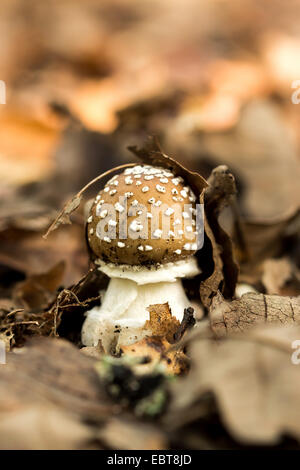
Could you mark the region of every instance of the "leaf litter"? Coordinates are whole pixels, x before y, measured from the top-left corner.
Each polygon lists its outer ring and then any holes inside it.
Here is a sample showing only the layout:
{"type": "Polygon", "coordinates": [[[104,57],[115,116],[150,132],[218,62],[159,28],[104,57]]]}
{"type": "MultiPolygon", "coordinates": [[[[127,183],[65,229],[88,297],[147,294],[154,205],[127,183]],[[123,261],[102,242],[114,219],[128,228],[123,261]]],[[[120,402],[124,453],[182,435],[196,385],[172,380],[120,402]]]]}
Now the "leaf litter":
{"type": "Polygon", "coordinates": [[[58,15],[53,15],[53,7],[46,5],[26,17],[18,1],[1,3],[3,79],[11,84],[11,100],[1,109],[0,176],[0,337],[7,349],[7,364],[0,367],[0,439],[2,448],[149,449],[300,448],[298,366],[291,361],[298,354],[292,343],[299,339],[299,115],[297,106],[290,106],[291,83],[298,74],[298,39],[290,33],[296,29],[299,8],[282,9],[277,3],[271,16],[262,7],[258,23],[251,0],[241,11],[238,6],[202,5],[202,10],[191,0],[181,8],[178,1],[164,9],[140,5],[137,12],[126,2],[122,2],[123,15],[117,16],[113,5],[87,0],[87,8],[72,5],[71,21],[60,23],[70,5],[56,6],[58,15]],[[167,306],[150,306],[150,323],[155,334],[132,346],[123,346],[121,357],[105,356],[101,347],[83,348],[79,338],[85,312],[101,302],[101,291],[107,287],[107,278],[98,274],[84,244],[84,197],[93,197],[93,187],[109,175],[111,168],[128,166],[138,159],[163,165],[184,176],[205,205],[205,243],[197,258],[203,272],[198,277],[183,284],[192,303],[180,325],[172,316],[167,306]],[[19,48],[19,27],[28,39],[25,48],[19,48]],[[224,16],[240,28],[228,28],[224,16]],[[64,208],[54,221],[57,207],[64,208]],[[148,135],[158,136],[143,144],[148,135]],[[176,32],[183,29],[179,44],[176,32]],[[48,228],[48,239],[41,238],[48,228]],[[170,20],[174,28],[165,28],[170,20]],[[286,61],[282,67],[282,50],[286,61]]]}

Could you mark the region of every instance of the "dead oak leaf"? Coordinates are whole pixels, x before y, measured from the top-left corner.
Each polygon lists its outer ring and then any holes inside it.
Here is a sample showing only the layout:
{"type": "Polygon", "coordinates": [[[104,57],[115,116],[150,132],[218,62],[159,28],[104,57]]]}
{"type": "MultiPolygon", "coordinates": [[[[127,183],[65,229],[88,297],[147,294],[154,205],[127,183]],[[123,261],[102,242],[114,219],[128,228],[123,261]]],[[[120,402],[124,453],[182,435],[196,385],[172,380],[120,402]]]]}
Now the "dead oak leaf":
{"type": "Polygon", "coordinates": [[[133,146],[127,148],[144,162],[152,165],[156,165],[171,169],[175,174],[184,178],[198,197],[198,202],[204,205],[204,223],[205,239],[203,248],[197,252],[198,263],[203,267],[202,280],[200,287],[200,297],[202,302],[205,307],[209,307],[212,297],[216,294],[218,290],[221,290],[226,298],[230,298],[233,296],[238,276],[238,267],[233,256],[233,249],[231,240],[228,234],[223,230],[218,221],[219,215],[223,208],[230,204],[236,192],[235,180],[233,176],[225,165],[220,165],[213,170],[208,182],[198,173],[190,171],[175,160],[162,152],[157,139],[152,137],[146,142],[142,148],[138,148],[133,146]]]}
{"type": "Polygon", "coordinates": [[[31,275],[24,281],[18,284],[15,290],[14,295],[15,299],[27,310],[36,311],[40,311],[47,307],[47,306],[53,298],[56,290],[62,283],[65,271],[65,262],[61,261],[54,266],[48,271],[44,273],[31,275]]]}
{"type": "Polygon", "coordinates": [[[154,304],[148,307],[150,318],[145,324],[144,329],[148,334],[145,338],[131,345],[125,346],[121,346],[122,353],[127,356],[144,358],[144,363],[138,366],[138,370],[144,373],[152,369],[159,364],[163,364],[168,373],[178,375],[188,371],[188,359],[181,346],[176,347],[171,347],[172,343],[175,343],[181,339],[187,329],[194,326],[193,309],[185,309],[183,319],[181,323],[172,315],[168,303],[164,304],[154,304]]]}
{"type": "Polygon", "coordinates": [[[266,295],[262,294],[250,293],[244,294],[240,299],[232,301],[225,301],[220,292],[213,300],[209,313],[212,330],[217,337],[223,337],[229,334],[243,332],[259,324],[270,323],[291,324],[300,323],[300,297],[287,297],[266,295]]]}
{"type": "Polygon", "coordinates": [[[170,343],[161,337],[149,336],[131,345],[121,347],[122,354],[134,358],[141,358],[141,364],[138,364],[135,368],[136,372],[141,373],[149,373],[159,364],[164,366],[167,373],[174,375],[180,375],[188,370],[188,359],[182,350],[170,350],[170,343]]]}
{"type": "Polygon", "coordinates": [[[299,367],[292,362],[293,342],[300,338],[300,326],[267,325],[254,329],[243,335],[236,335],[217,342],[207,338],[198,339],[191,343],[189,352],[192,364],[188,375],[171,385],[173,400],[165,418],[165,426],[180,431],[182,424],[192,423],[197,420],[197,406],[208,393],[212,393],[216,400],[217,408],[224,425],[234,439],[243,444],[273,445],[279,443],[282,435],[289,435],[300,441],[300,398],[299,394],[300,380],[299,367]]]}
{"type": "Polygon", "coordinates": [[[276,259],[268,259],[263,263],[262,268],[263,271],[262,276],[262,282],[265,287],[268,294],[291,295],[297,295],[298,292],[300,292],[300,277],[299,272],[296,267],[292,260],[287,257],[276,259]]]}
{"type": "MultiPolygon", "coordinates": [[[[209,307],[214,296],[220,289],[226,298],[232,298],[238,278],[238,266],[234,259],[232,241],[230,237],[220,225],[218,219],[222,210],[232,202],[236,192],[235,180],[226,165],[220,165],[213,170],[208,180],[209,186],[205,189],[204,196],[205,218],[205,232],[211,243],[211,255],[213,263],[213,271],[210,276],[203,280],[200,285],[200,297],[205,307],[209,307]]],[[[205,257],[205,246],[197,255],[201,265],[207,264],[205,257]],[[203,255],[205,263],[201,262],[203,255]]]]}
{"type": "Polygon", "coordinates": [[[0,447],[3,450],[74,450],[86,447],[89,440],[93,438],[92,431],[71,414],[69,414],[55,406],[51,404],[33,404],[29,406],[27,404],[19,409],[0,413],[1,420],[0,429],[1,442],[0,447]]]}
{"type": "Polygon", "coordinates": [[[104,443],[106,447],[128,450],[154,450],[152,449],[162,450],[167,448],[166,436],[156,427],[149,423],[144,423],[112,417],[112,419],[107,422],[99,432],[98,437],[104,443]]]}
{"type": "Polygon", "coordinates": [[[150,305],[147,309],[150,315],[150,319],[145,323],[144,330],[150,330],[153,336],[163,337],[169,342],[173,342],[173,338],[175,333],[178,329],[181,323],[172,315],[168,302],[163,304],[156,304],[150,305]]]}

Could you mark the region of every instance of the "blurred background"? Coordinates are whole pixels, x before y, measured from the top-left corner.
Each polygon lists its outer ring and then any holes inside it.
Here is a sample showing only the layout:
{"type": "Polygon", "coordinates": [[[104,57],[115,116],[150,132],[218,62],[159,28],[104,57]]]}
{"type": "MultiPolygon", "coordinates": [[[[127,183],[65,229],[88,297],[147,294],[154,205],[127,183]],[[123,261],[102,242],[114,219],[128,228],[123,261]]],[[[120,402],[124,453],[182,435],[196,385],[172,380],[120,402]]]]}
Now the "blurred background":
{"type": "MultiPolygon", "coordinates": [[[[53,0],[49,2],[34,0],[2,0],[0,4],[0,77],[6,84],[6,105],[0,105],[0,285],[7,298],[10,288],[30,275],[47,271],[58,261],[67,261],[62,283],[69,285],[77,281],[87,270],[87,256],[85,248],[82,211],[74,215],[74,223],[55,232],[46,241],[41,237],[64,202],[91,179],[111,167],[134,160],[126,146],[142,144],[148,135],[156,134],[165,152],[206,177],[217,164],[227,164],[236,178],[239,192],[236,208],[224,214],[224,225],[237,238],[236,255],[242,266],[240,280],[257,285],[266,269],[265,259],[290,260],[283,267],[299,282],[295,269],[299,260],[299,222],[296,216],[299,202],[300,106],[292,103],[293,81],[300,79],[300,0],[264,0],[53,0]],[[233,228],[238,218],[238,237],[233,228]]],[[[280,293],[295,293],[295,284],[290,284],[280,293]]],[[[88,196],[95,194],[101,188],[94,186],[88,196]]]]}

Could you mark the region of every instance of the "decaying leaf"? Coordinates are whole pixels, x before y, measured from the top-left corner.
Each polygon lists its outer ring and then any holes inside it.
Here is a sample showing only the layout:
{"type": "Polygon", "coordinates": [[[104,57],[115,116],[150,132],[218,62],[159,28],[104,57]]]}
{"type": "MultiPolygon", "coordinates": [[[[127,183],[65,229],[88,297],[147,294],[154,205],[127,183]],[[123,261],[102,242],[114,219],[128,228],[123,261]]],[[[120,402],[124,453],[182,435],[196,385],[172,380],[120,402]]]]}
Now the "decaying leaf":
{"type": "Polygon", "coordinates": [[[66,203],[62,210],[53,223],[52,223],[44,237],[45,238],[53,231],[57,229],[61,224],[71,224],[70,218],[69,216],[78,208],[81,203],[82,199],[82,195],[75,195],[71,200],[66,203]]]}
{"type": "MultiPolygon", "coordinates": [[[[298,254],[299,238],[300,214],[299,210],[291,210],[285,214],[272,218],[272,220],[254,219],[243,221],[243,229],[248,256],[247,259],[241,259],[241,264],[240,281],[247,282],[253,284],[260,282],[262,273],[261,264],[265,260],[281,256],[285,246],[289,246],[291,252],[291,256],[297,265],[299,261],[299,252],[298,254]]],[[[234,240],[237,238],[234,233],[234,240]]],[[[241,257],[244,258],[244,253],[241,257]]]]}
{"type": "Polygon", "coordinates": [[[137,450],[141,449],[146,450],[161,449],[165,449],[167,445],[166,438],[163,432],[156,427],[149,423],[143,423],[130,420],[112,418],[99,432],[98,437],[107,447],[128,450],[137,450]]]}
{"type": "Polygon", "coordinates": [[[92,269],[77,283],[67,289],[62,289],[55,297],[54,290],[60,283],[65,263],[60,263],[46,274],[34,275],[16,287],[15,302],[0,302],[0,333],[5,335],[9,340],[11,346],[22,346],[27,339],[32,336],[60,336],[68,338],[74,342],[80,344],[81,327],[84,320],[84,312],[100,301],[99,292],[106,282],[104,277],[92,269]]]}
{"type": "Polygon", "coordinates": [[[0,367],[0,414],[8,411],[22,408],[33,404],[37,405],[45,403],[55,405],[62,411],[73,414],[81,419],[93,419],[99,422],[112,414],[116,406],[111,403],[105,393],[99,386],[96,373],[94,368],[95,360],[82,354],[76,347],[66,340],[51,338],[34,338],[27,342],[24,348],[15,350],[6,355],[6,364],[0,367]]]}
{"type": "Polygon", "coordinates": [[[183,336],[186,330],[194,326],[195,322],[192,308],[185,309],[183,319],[181,323],[172,315],[168,303],[164,304],[151,305],[148,309],[150,313],[150,320],[147,321],[144,328],[148,334],[145,338],[133,344],[126,346],[121,346],[121,352],[124,357],[141,358],[143,359],[137,367],[138,373],[144,373],[153,370],[159,365],[163,366],[167,373],[177,375],[184,373],[188,370],[189,364],[188,358],[183,349],[179,343],[177,348],[176,344],[183,336]]]}
{"type": "Polygon", "coordinates": [[[220,292],[213,300],[210,310],[210,318],[212,330],[217,337],[223,337],[228,334],[242,332],[247,330],[259,324],[272,323],[280,323],[281,325],[296,324],[300,323],[300,297],[288,297],[250,293],[243,295],[239,300],[229,301],[224,300],[220,292]]]}
{"type": "Polygon", "coordinates": [[[74,450],[87,447],[89,441],[93,438],[93,434],[90,429],[71,414],[66,413],[54,405],[46,404],[33,405],[33,404],[14,409],[1,412],[0,429],[0,449],[5,450],[74,450]]]}
{"type": "Polygon", "coordinates": [[[263,264],[262,268],[263,272],[262,277],[262,282],[268,294],[282,294],[284,287],[288,282],[292,280],[293,276],[293,272],[295,268],[292,263],[288,258],[283,258],[279,259],[272,259],[266,260],[263,264]]]}
{"type": "Polygon", "coordinates": [[[131,146],[127,148],[132,152],[144,162],[151,165],[155,165],[164,167],[168,168],[173,171],[175,175],[182,176],[189,184],[195,193],[199,196],[200,200],[204,189],[207,187],[207,183],[203,177],[199,174],[191,171],[186,168],[178,162],[172,158],[163,153],[158,143],[157,139],[153,138],[149,138],[143,147],[139,148],[131,146]]]}
{"type": "Polygon", "coordinates": [[[240,204],[247,220],[259,220],[268,222],[277,217],[283,218],[285,214],[299,209],[299,174],[298,151],[293,138],[287,126],[279,106],[272,100],[261,100],[257,99],[250,102],[243,108],[238,125],[231,132],[223,133],[208,133],[197,137],[198,146],[203,146],[203,151],[208,153],[214,164],[226,164],[233,170],[236,177],[243,189],[243,194],[240,195],[240,204]]]}
{"type": "MultiPolygon", "coordinates": [[[[238,276],[238,266],[234,260],[232,242],[228,234],[223,230],[218,221],[219,215],[223,208],[231,203],[236,191],[234,178],[226,166],[220,166],[214,169],[208,180],[209,185],[205,192],[204,204],[206,217],[205,230],[207,235],[210,240],[212,248],[212,255],[214,266],[212,274],[200,284],[200,294],[203,304],[208,308],[213,297],[220,289],[226,298],[230,298],[233,296],[238,276]]],[[[201,251],[199,254],[201,258],[201,251]]]]}
{"type": "Polygon", "coordinates": [[[35,312],[40,312],[46,308],[54,298],[54,294],[56,294],[56,290],[61,286],[65,270],[65,262],[61,261],[51,268],[47,273],[37,274],[30,276],[24,281],[18,284],[14,293],[14,297],[17,303],[28,311],[35,312]]]}
{"type": "Polygon", "coordinates": [[[300,399],[298,391],[300,384],[299,364],[292,362],[292,354],[298,355],[291,344],[300,338],[300,326],[269,326],[256,328],[240,336],[229,337],[226,341],[215,342],[204,338],[194,341],[190,348],[192,367],[189,374],[171,386],[173,398],[165,423],[180,432],[181,423],[196,423],[199,416],[209,412],[209,404],[205,398],[211,392],[216,400],[216,405],[224,425],[234,439],[242,444],[266,444],[273,445],[279,442],[283,435],[288,435],[300,441],[300,399]]]}
{"type": "Polygon", "coordinates": [[[67,202],[59,213],[56,218],[52,223],[43,237],[47,238],[50,233],[58,228],[62,224],[71,224],[70,216],[80,205],[82,201],[83,195],[86,190],[95,183],[101,180],[105,177],[118,170],[129,167],[135,165],[129,163],[128,164],[119,166],[109,170],[103,173],[92,180],[87,184],[75,195],[67,202]]]}
{"type": "Polygon", "coordinates": [[[165,338],[169,342],[173,342],[175,333],[178,329],[181,323],[174,317],[173,317],[168,303],[164,304],[156,304],[150,305],[147,309],[150,315],[150,319],[145,323],[144,329],[151,331],[151,335],[160,337],[165,338]]]}
{"type": "Polygon", "coordinates": [[[149,336],[132,345],[126,346],[121,346],[122,354],[127,357],[138,358],[142,359],[141,363],[136,366],[136,370],[140,371],[140,373],[147,373],[160,365],[167,374],[179,375],[186,372],[188,369],[189,362],[187,357],[183,351],[174,349],[170,350],[170,344],[165,338],[149,336]]]}
{"type": "Polygon", "coordinates": [[[233,251],[231,239],[218,223],[218,217],[223,208],[227,206],[231,201],[236,192],[234,177],[225,166],[220,166],[214,169],[207,183],[198,173],[190,171],[168,156],[164,154],[160,148],[156,139],[152,138],[142,148],[130,147],[128,148],[143,161],[154,165],[158,165],[169,168],[175,173],[183,177],[189,184],[198,197],[200,203],[204,203],[205,219],[205,233],[207,237],[203,248],[197,254],[200,265],[203,269],[202,280],[200,288],[200,296],[205,308],[210,305],[212,298],[220,289],[225,296],[229,298],[233,296],[238,274],[238,268],[233,258],[233,251]]]}

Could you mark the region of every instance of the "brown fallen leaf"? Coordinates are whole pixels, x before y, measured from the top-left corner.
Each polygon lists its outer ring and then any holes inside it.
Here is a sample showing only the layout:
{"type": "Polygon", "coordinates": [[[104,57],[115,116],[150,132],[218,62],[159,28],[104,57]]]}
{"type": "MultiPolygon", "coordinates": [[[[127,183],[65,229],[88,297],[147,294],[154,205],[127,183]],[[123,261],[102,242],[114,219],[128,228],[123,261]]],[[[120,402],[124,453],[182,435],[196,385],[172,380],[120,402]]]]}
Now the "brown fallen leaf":
{"type": "Polygon", "coordinates": [[[46,404],[32,404],[20,408],[20,409],[4,411],[0,413],[0,450],[72,450],[86,448],[87,444],[93,437],[92,431],[71,414],[66,413],[54,405],[46,404]]]}
{"type": "Polygon", "coordinates": [[[112,173],[118,170],[129,167],[135,165],[133,164],[129,163],[124,165],[119,165],[119,166],[106,171],[92,180],[87,184],[76,194],[68,201],[66,203],[55,219],[50,226],[47,231],[42,237],[46,239],[52,231],[55,231],[60,225],[65,224],[71,224],[70,216],[81,204],[84,192],[88,190],[92,185],[106,177],[112,173]]]}
{"type": "Polygon", "coordinates": [[[285,293],[289,290],[294,291],[294,295],[300,293],[300,276],[298,271],[296,267],[289,258],[286,257],[278,259],[269,259],[264,262],[262,268],[262,282],[268,294],[293,295],[285,293]]]}
{"type": "Polygon", "coordinates": [[[54,264],[65,261],[66,265],[65,275],[63,281],[63,285],[70,285],[76,282],[83,276],[87,269],[88,259],[84,243],[83,226],[78,222],[69,227],[62,227],[61,231],[56,231],[51,238],[44,240],[40,231],[12,229],[0,233],[0,264],[6,266],[7,268],[19,271],[23,275],[20,279],[24,279],[25,275],[30,276],[40,273],[46,272],[52,268],[54,264]]]}
{"type": "Polygon", "coordinates": [[[175,333],[178,329],[180,325],[180,321],[173,317],[168,303],[162,304],[155,304],[151,305],[146,309],[149,311],[150,319],[146,322],[143,329],[151,331],[151,335],[165,338],[169,342],[173,342],[175,333]]]}
{"type": "Polygon", "coordinates": [[[200,199],[204,189],[207,187],[207,183],[203,177],[198,173],[190,171],[181,164],[172,158],[163,153],[159,145],[158,140],[154,137],[149,137],[145,143],[143,147],[139,148],[132,146],[128,147],[128,151],[129,150],[141,160],[145,163],[164,167],[171,169],[174,173],[176,175],[182,176],[189,184],[193,190],[197,194],[200,199]]]}
{"type": "MultiPolygon", "coordinates": [[[[180,433],[181,426],[191,422],[197,430],[197,418],[205,414],[205,398],[210,392],[215,397],[217,409],[223,424],[232,437],[239,443],[257,445],[273,445],[279,443],[282,436],[287,434],[300,442],[300,401],[299,392],[300,382],[299,365],[293,364],[291,360],[294,350],[291,342],[300,339],[300,326],[270,325],[254,329],[241,336],[236,336],[217,342],[202,338],[191,343],[190,350],[192,366],[189,374],[171,386],[173,400],[164,421],[167,428],[176,430],[180,433]]],[[[209,407],[207,402],[206,413],[209,407]]]]}
{"type": "Polygon", "coordinates": [[[150,313],[150,319],[145,323],[144,330],[149,333],[145,338],[133,344],[126,346],[121,346],[121,353],[127,357],[140,358],[145,358],[142,362],[136,366],[139,373],[145,373],[150,371],[158,365],[163,365],[166,369],[167,373],[178,375],[184,373],[188,370],[189,364],[188,358],[181,346],[176,347],[176,344],[183,336],[186,330],[193,327],[195,323],[193,315],[193,309],[189,308],[185,310],[183,319],[181,323],[172,315],[168,303],[164,304],[151,305],[148,309],[150,313]]]}
{"type": "MultiPolygon", "coordinates": [[[[235,179],[226,166],[222,165],[215,168],[212,172],[208,180],[209,185],[205,192],[204,203],[206,219],[205,224],[205,231],[211,243],[211,256],[213,260],[213,271],[209,276],[200,283],[200,297],[205,307],[209,307],[213,297],[220,289],[226,298],[230,298],[233,296],[238,276],[238,267],[234,259],[232,241],[228,234],[223,230],[218,221],[219,214],[224,208],[231,203],[236,192],[235,179]]],[[[197,256],[201,266],[206,265],[200,260],[206,261],[205,248],[203,253],[201,249],[197,256]]]]}
{"type": "Polygon", "coordinates": [[[129,450],[153,450],[166,449],[167,447],[166,436],[155,426],[149,424],[121,419],[112,418],[99,432],[97,437],[107,446],[111,448],[129,450]]]}
{"type": "Polygon", "coordinates": [[[152,336],[149,336],[131,345],[121,347],[121,354],[127,357],[141,358],[141,363],[136,365],[135,368],[138,374],[150,373],[155,368],[160,365],[164,367],[166,374],[179,375],[187,372],[189,365],[188,358],[182,350],[170,349],[170,343],[164,338],[152,336]]]}
{"type": "Polygon", "coordinates": [[[47,404],[55,405],[59,410],[73,415],[83,420],[91,419],[100,422],[110,416],[118,407],[110,402],[104,391],[99,386],[96,372],[94,368],[95,360],[82,354],[76,347],[66,340],[50,338],[34,338],[21,349],[16,349],[6,355],[6,364],[0,367],[0,414],[9,411],[13,411],[27,406],[47,404]]]}
{"type": "Polygon", "coordinates": [[[205,218],[204,223],[204,228],[206,237],[203,248],[197,253],[197,257],[202,270],[200,290],[200,294],[201,300],[205,307],[209,306],[212,298],[220,288],[225,296],[229,298],[233,296],[237,280],[238,268],[233,258],[233,252],[231,239],[218,223],[218,218],[220,213],[231,201],[236,192],[235,181],[233,176],[225,166],[220,166],[214,169],[207,183],[202,176],[195,172],[189,170],[172,158],[164,154],[155,138],[150,138],[142,148],[132,147],[128,148],[143,161],[154,165],[158,165],[172,169],[173,172],[183,177],[189,184],[199,199],[199,203],[204,203],[205,218]]]}
{"type": "Polygon", "coordinates": [[[20,185],[46,179],[54,169],[53,154],[59,139],[59,132],[53,129],[48,125],[41,123],[22,111],[16,110],[9,106],[1,109],[0,118],[0,179],[12,185],[20,185]]]}
{"type": "Polygon", "coordinates": [[[61,261],[54,266],[47,272],[30,276],[24,281],[18,284],[16,287],[13,295],[16,302],[22,307],[28,311],[35,312],[39,312],[47,307],[54,298],[54,294],[56,293],[56,289],[61,286],[63,280],[65,269],[65,262],[61,261]]]}
{"type": "Polygon", "coordinates": [[[240,198],[239,202],[246,219],[270,222],[276,217],[283,217],[288,213],[299,209],[299,171],[298,153],[296,142],[287,126],[279,106],[275,102],[268,99],[263,100],[257,99],[246,104],[242,112],[237,127],[230,132],[213,134],[207,133],[198,137],[198,146],[202,146],[204,154],[209,154],[214,164],[218,162],[228,165],[234,173],[243,191],[240,198]]]}
{"type": "MultiPolygon", "coordinates": [[[[298,252],[299,240],[300,212],[297,210],[292,210],[282,216],[276,217],[269,221],[260,219],[243,220],[243,230],[248,257],[245,260],[245,252],[238,256],[241,262],[241,271],[239,281],[248,282],[254,284],[261,281],[261,264],[264,260],[281,256],[283,249],[290,254],[291,258],[295,258],[295,263],[297,263],[299,256],[298,252]]],[[[236,233],[232,235],[235,242],[237,241],[236,233]]]]}
{"type": "Polygon", "coordinates": [[[279,323],[283,325],[300,323],[300,297],[288,297],[249,293],[245,294],[239,299],[231,302],[225,300],[220,293],[213,299],[209,315],[210,315],[211,329],[217,337],[223,337],[229,334],[243,332],[259,324],[272,323],[279,323]]]}

